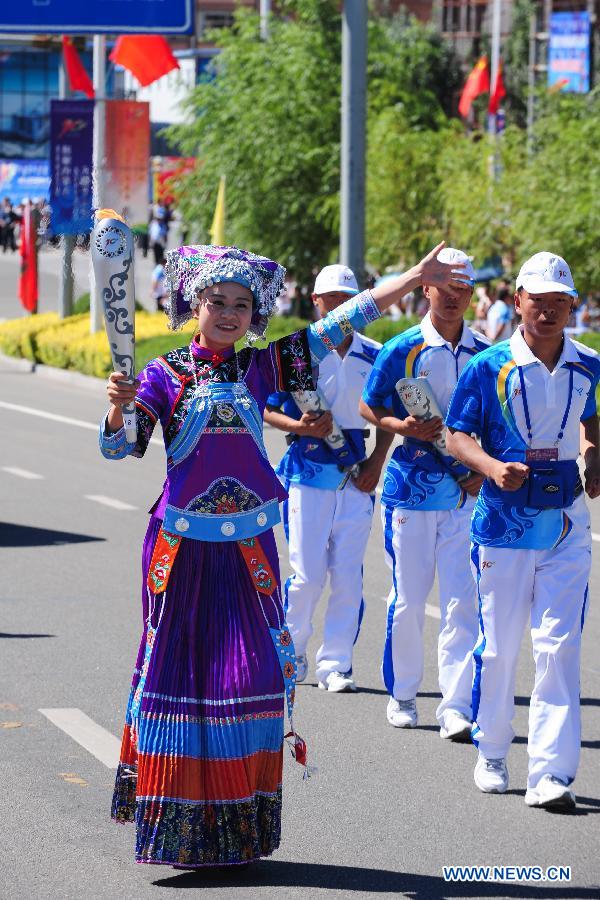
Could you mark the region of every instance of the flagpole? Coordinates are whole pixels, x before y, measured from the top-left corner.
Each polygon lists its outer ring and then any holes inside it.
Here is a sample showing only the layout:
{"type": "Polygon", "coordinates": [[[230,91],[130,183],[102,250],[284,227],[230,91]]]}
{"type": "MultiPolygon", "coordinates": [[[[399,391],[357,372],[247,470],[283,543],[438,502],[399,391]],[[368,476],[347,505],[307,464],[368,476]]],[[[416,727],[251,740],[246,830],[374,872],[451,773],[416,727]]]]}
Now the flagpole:
{"type": "MultiPolygon", "coordinates": [[[[491,67],[491,78],[490,91],[491,95],[495,91],[499,68],[500,52],[501,22],[501,0],[494,0],[493,4],[492,25],[491,67]]],[[[489,113],[488,116],[488,130],[490,134],[495,136],[497,132],[497,121],[496,114],[489,113]]]]}
{"type": "MultiPolygon", "coordinates": [[[[95,93],[94,114],[93,157],[93,205],[95,209],[103,208],[105,195],[105,133],[106,111],[105,107],[106,95],[106,35],[94,35],[93,42],[93,84],[95,93]]],[[[90,262],[90,328],[91,334],[103,329],[103,316],[101,305],[97,301],[93,271],[90,262]]]]}
{"type": "MultiPolygon", "coordinates": [[[[61,320],[73,314],[73,294],[74,282],[72,266],[72,260],[75,241],[75,236],[71,234],[62,234],[61,246],[62,262],[58,303],[58,314],[61,320]]],[[[71,92],[65,66],[64,53],[60,56],[59,73],[59,99],[64,100],[71,96],[71,92]]]]}

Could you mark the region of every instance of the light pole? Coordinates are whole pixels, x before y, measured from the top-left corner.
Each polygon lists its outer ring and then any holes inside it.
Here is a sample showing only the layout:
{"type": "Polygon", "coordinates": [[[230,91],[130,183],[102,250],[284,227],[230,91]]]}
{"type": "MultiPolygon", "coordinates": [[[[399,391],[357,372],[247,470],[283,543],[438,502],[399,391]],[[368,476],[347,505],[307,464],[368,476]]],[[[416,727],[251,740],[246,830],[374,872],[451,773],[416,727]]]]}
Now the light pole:
{"type": "Polygon", "coordinates": [[[344,0],[342,26],[341,168],[341,211],[340,262],[352,268],[360,284],[364,278],[365,186],[366,106],[367,26],[367,0],[344,0]]]}

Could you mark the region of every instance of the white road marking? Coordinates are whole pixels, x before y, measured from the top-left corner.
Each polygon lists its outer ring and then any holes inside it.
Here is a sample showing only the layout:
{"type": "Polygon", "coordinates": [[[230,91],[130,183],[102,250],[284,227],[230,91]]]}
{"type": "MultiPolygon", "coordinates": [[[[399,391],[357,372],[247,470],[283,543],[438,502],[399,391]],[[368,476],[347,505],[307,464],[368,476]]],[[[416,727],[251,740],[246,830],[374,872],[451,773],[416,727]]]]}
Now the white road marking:
{"type": "MultiPolygon", "coordinates": [[[[94,423],[34,408],[15,404],[4,401],[0,401],[0,408],[4,408],[9,410],[23,413],[61,423],[99,432],[99,423],[94,423]]],[[[153,437],[149,442],[153,444],[163,446],[163,442],[158,438],[153,437]]]]}
{"type": "Polygon", "coordinates": [[[117,769],[120,755],[120,741],[111,733],[95,722],[79,709],[75,708],[39,709],[45,717],[110,769],[117,769]]]}
{"type": "Polygon", "coordinates": [[[120,511],[129,511],[136,510],[137,507],[117,499],[101,495],[85,495],[86,499],[93,501],[120,511]]]}
{"type": "Polygon", "coordinates": [[[42,475],[17,467],[3,466],[2,470],[10,474],[26,479],[32,480],[43,479],[42,475]]]}
{"type": "Polygon", "coordinates": [[[593,541],[595,541],[600,542],[600,534],[594,533],[592,533],[591,536],[593,541]]]}
{"type": "Polygon", "coordinates": [[[97,431],[100,425],[69,417],[30,407],[18,405],[4,401],[0,401],[0,407],[13,411],[19,412],[61,423],[97,431]]]}

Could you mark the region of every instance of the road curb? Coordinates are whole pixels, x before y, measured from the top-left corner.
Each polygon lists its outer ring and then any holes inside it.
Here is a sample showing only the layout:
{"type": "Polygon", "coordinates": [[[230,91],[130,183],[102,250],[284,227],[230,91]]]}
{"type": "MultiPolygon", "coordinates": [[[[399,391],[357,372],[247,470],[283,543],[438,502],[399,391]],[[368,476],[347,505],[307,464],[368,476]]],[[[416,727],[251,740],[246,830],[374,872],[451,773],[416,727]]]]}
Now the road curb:
{"type": "Polygon", "coordinates": [[[49,380],[57,381],[97,392],[105,383],[104,379],[68,370],[61,369],[43,364],[33,363],[29,360],[0,354],[0,365],[19,371],[37,375],[49,380]]]}

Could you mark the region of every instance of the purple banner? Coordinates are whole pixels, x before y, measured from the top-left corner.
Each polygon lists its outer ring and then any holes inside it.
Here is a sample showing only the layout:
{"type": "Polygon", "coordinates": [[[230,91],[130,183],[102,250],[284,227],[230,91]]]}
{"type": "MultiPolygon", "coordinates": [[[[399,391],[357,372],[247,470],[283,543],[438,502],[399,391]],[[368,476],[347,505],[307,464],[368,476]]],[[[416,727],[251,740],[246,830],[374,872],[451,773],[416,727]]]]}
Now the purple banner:
{"type": "Polygon", "coordinates": [[[92,222],[92,165],[93,143],[93,118],[94,100],[52,100],[51,104],[50,153],[50,168],[51,178],[50,201],[52,210],[51,227],[54,234],[74,234],[90,232],[92,222]]]}

